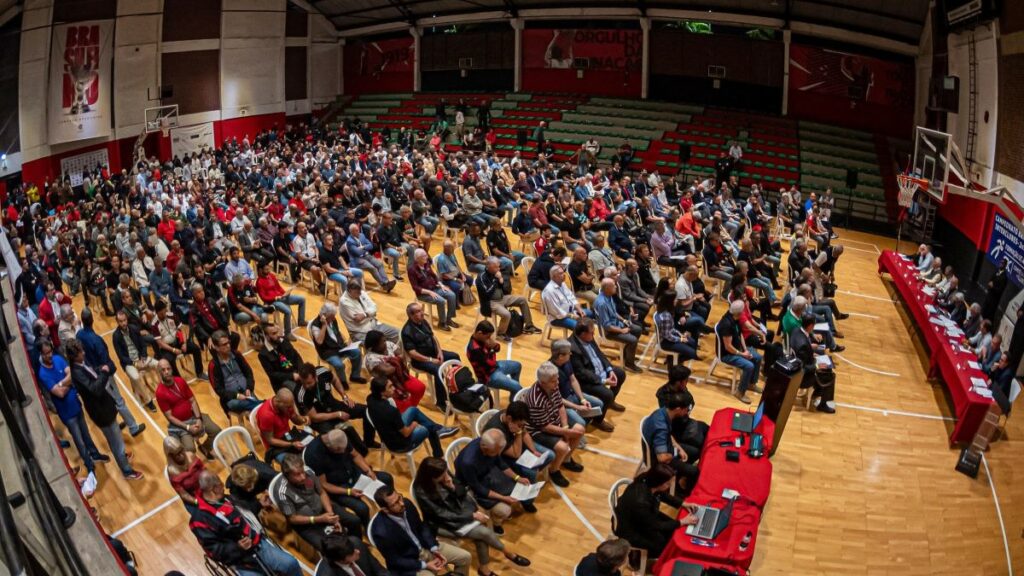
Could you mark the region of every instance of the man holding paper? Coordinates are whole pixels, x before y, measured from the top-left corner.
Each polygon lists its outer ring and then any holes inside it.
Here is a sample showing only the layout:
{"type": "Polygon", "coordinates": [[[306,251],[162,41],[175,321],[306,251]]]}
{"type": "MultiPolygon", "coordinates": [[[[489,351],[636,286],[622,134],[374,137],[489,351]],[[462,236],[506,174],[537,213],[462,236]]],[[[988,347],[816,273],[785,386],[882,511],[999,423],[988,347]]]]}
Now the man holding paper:
{"type": "Polygon", "coordinates": [[[334,429],[313,440],[306,448],[303,454],[303,460],[316,474],[321,485],[333,502],[358,516],[363,526],[367,526],[370,518],[369,507],[362,497],[372,498],[381,485],[393,486],[393,477],[385,471],[375,471],[359,452],[355,451],[342,430],[334,429]]]}
{"type": "MultiPolygon", "coordinates": [[[[550,362],[544,362],[537,370],[537,383],[526,392],[524,400],[528,406],[530,415],[527,426],[534,442],[554,452],[555,456],[550,469],[550,477],[552,482],[563,488],[568,486],[569,482],[561,472],[561,468],[574,472],[583,472],[583,465],[572,460],[571,452],[578,447],[585,431],[584,426],[570,423],[558,389],[558,368],[550,362]]],[[[587,323],[582,322],[577,325],[577,329],[587,323]]]]}
{"type": "Polygon", "coordinates": [[[500,526],[511,514],[513,509],[520,500],[524,511],[534,514],[537,510],[531,498],[523,499],[513,497],[516,483],[531,486],[529,479],[514,472],[501,454],[506,445],[505,436],[498,430],[488,430],[468,444],[459,454],[455,462],[456,477],[473,491],[475,498],[482,507],[491,511],[496,526],[500,526]]]}
{"type": "Polygon", "coordinates": [[[830,414],[835,413],[833,398],[834,398],[835,379],[832,373],[832,364],[829,356],[816,354],[812,332],[817,319],[812,315],[806,314],[802,316],[800,329],[793,331],[790,336],[790,347],[792,351],[803,364],[803,377],[801,388],[814,387],[813,396],[817,410],[830,414]],[[824,373],[829,376],[823,378],[824,373]]]}
{"type": "Polygon", "coordinates": [[[553,456],[553,452],[547,451],[535,445],[531,436],[525,432],[529,415],[529,408],[523,401],[512,401],[506,409],[495,415],[484,425],[484,430],[498,430],[505,436],[506,444],[501,457],[507,462],[514,472],[528,479],[531,483],[535,482],[540,469],[547,465],[553,456]]]}

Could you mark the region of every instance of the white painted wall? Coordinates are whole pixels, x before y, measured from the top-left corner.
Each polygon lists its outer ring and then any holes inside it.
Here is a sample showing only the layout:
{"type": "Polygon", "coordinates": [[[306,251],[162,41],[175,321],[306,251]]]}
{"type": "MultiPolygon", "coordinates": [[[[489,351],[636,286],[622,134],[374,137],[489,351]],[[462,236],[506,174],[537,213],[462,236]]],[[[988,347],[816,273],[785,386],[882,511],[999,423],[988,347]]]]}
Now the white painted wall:
{"type": "Polygon", "coordinates": [[[285,18],[286,0],[226,0],[223,5],[221,59],[221,119],[229,119],[243,116],[285,112],[284,87],[285,18]]]}
{"type": "Polygon", "coordinates": [[[310,17],[309,28],[310,36],[309,59],[309,98],[312,110],[318,109],[332,102],[341,92],[340,76],[341,56],[342,47],[339,43],[333,26],[323,15],[315,14],[310,17]]]}
{"type": "Polygon", "coordinates": [[[160,40],[162,31],[163,0],[133,0],[119,2],[115,33],[114,73],[114,93],[115,139],[137,137],[144,128],[144,109],[159,105],[159,101],[149,101],[149,90],[155,90],[160,83],[160,40]]]}
{"type": "MultiPolygon", "coordinates": [[[[975,172],[979,181],[986,185],[992,186],[995,180],[994,173],[998,100],[997,24],[994,23],[974,29],[977,62],[976,75],[977,102],[976,106],[977,132],[974,155],[975,172]],[[987,112],[989,121],[984,121],[987,112]]],[[[950,35],[948,40],[949,54],[949,74],[960,78],[959,114],[948,114],[947,129],[960,149],[966,160],[970,104],[970,83],[969,32],[950,35]]]]}
{"type": "Polygon", "coordinates": [[[26,0],[23,13],[19,63],[19,130],[22,161],[26,162],[51,155],[47,140],[48,132],[46,106],[48,100],[47,96],[52,10],[52,0],[26,0]]]}

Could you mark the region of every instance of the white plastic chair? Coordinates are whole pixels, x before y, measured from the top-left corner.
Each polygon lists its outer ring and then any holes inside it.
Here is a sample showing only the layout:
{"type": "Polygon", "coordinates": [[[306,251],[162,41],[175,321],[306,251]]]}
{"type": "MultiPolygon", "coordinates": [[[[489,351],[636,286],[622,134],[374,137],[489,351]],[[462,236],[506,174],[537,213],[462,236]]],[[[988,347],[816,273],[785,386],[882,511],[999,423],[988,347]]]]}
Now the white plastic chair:
{"type": "Polygon", "coordinates": [[[571,334],[571,329],[561,326],[555,326],[552,321],[547,312],[546,307],[542,292],[541,297],[541,312],[545,318],[545,322],[541,332],[541,344],[554,340],[551,335],[553,330],[557,329],[562,331],[562,338],[567,339],[571,334]]]}
{"type": "Polygon", "coordinates": [[[372,535],[373,526],[378,517],[380,513],[378,512],[371,518],[367,526],[366,532],[368,541],[372,547],[377,548],[377,546],[372,535]]]}
{"type": "Polygon", "coordinates": [[[477,419],[474,426],[474,433],[476,437],[480,437],[482,434],[484,426],[496,415],[501,412],[499,409],[493,408],[482,412],[477,419]]]}
{"type": "Polygon", "coordinates": [[[607,338],[604,328],[598,321],[592,325],[596,328],[595,333],[595,341],[605,354],[614,358],[624,359],[624,355],[625,343],[607,338]]]}
{"type": "Polygon", "coordinates": [[[520,265],[524,273],[524,277],[528,280],[523,284],[526,291],[526,298],[528,302],[532,301],[533,294],[539,293],[539,291],[529,286],[528,279],[529,274],[536,260],[536,257],[530,256],[526,256],[521,260],[520,265]]]}
{"type": "Polygon", "coordinates": [[[452,442],[445,450],[445,460],[450,471],[454,473],[455,467],[455,461],[459,454],[472,440],[471,438],[461,437],[452,442]]]}
{"type": "MultiPolygon", "coordinates": [[[[247,418],[252,430],[256,431],[256,440],[262,444],[263,443],[261,434],[259,433],[259,429],[256,417],[259,410],[262,404],[255,409],[251,410],[248,414],[247,418]]],[[[263,402],[269,401],[268,399],[263,402]]]]}
{"type": "Polygon", "coordinates": [[[721,359],[723,350],[722,339],[719,333],[717,323],[714,330],[716,342],[715,347],[715,356],[711,361],[707,373],[707,378],[710,380],[714,374],[715,369],[719,366],[726,366],[731,369],[729,379],[731,391],[735,394],[738,388],[740,369],[736,367],[727,364],[721,359]]]}
{"type": "MultiPolygon", "coordinates": [[[[381,447],[374,449],[380,451],[380,468],[384,469],[386,456],[390,455],[392,461],[397,456],[403,456],[407,460],[410,470],[410,477],[415,477],[416,468],[415,457],[415,452],[419,449],[419,445],[406,452],[396,452],[387,447],[381,439],[381,447]]],[[[370,416],[369,411],[366,412],[366,420],[370,425],[375,427],[370,416]]]]}
{"type": "Polygon", "coordinates": [[[249,453],[255,453],[254,443],[250,433],[244,426],[231,426],[224,429],[214,438],[213,445],[213,451],[216,458],[227,470],[232,464],[244,456],[249,453]],[[248,451],[244,452],[239,447],[239,439],[248,451]]]}
{"type": "Polygon", "coordinates": [[[521,401],[527,392],[530,388],[523,388],[515,394],[513,398],[513,401],[521,401]]]}
{"type": "MultiPolygon", "coordinates": [[[[664,350],[660,345],[662,338],[658,324],[655,321],[653,324],[655,329],[653,337],[649,340],[641,357],[641,365],[650,355],[650,360],[643,366],[651,371],[663,373],[667,373],[667,369],[658,367],[657,364],[659,357],[667,357],[675,356],[675,352],[664,350]]],[[[683,363],[688,367],[692,366],[693,358],[683,363]]]]}
{"type": "MultiPolygon", "coordinates": [[[[613,533],[617,526],[618,519],[615,510],[622,491],[632,483],[632,479],[626,478],[621,478],[613,483],[609,491],[608,498],[608,502],[611,513],[611,522],[613,533]]],[[[631,546],[631,550],[638,550],[640,553],[640,564],[644,573],[646,573],[646,569],[648,558],[648,550],[631,546]]]]}
{"type": "MultiPolygon", "coordinates": [[[[449,371],[462,364],[460,360],[448,360],[441,364],[438,371],[442,381],[442,385],[440,388],[444,392],[445,408],[443,409],[444,419],[444,426],[448,426],[449,421],[454,417],[454,421],[458,422],[458,416],[461,415],[467,416],[471,421],[469,425],[471,431],[474,427],[475,417],[479,416],[480,412],[467,412],[455,408],[450,400],[447,385],[449,371]]],[[[440,402],[441,398],[436,400],[440,402]]],[[[440,406],[437,406],[440,411],[440,406]]]]}

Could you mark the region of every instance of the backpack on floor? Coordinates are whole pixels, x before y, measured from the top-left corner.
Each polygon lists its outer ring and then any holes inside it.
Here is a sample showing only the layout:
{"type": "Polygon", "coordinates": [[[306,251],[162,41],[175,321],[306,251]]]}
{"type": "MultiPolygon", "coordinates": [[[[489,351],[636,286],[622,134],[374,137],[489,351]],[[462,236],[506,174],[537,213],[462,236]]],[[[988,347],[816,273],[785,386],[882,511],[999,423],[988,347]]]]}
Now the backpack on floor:
{"type": "Polygon", "coordinates": [[[510,310],[510,317],[505,335],[511,338],[515,338],[522,334],[525,326],[524,318],[518,310],[510,310]]]}

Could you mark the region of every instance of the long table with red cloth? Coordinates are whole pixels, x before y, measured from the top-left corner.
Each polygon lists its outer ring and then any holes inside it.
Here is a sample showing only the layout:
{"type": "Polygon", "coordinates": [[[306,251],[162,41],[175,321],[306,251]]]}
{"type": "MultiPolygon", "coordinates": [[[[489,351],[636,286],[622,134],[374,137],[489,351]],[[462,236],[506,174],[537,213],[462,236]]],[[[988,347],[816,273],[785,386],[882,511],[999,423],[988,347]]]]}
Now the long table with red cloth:
{"type": "Polygon", "coordinates": [[[973,353],[965,352],[951,342],[944,328],[929,321],[930,314],[926,306],[934,304],[934,297],[923,293],[924,283],[918,279],[915,266],[895,251],[886,250],[878,257],[878,273],[888,272],[892,278],[893,284],[902,297],[919,328],[930,351],[929,376],[941,375],[947,386],[954,405],[956,420],[949,444],[971,443],[993,402],[990,398],[978,395],[973,391],[972,378],[988,379],[981,371],[970,367],[969,362],[978,360],[973,353]]]}
{"type": "MultiPolygon", "coordinates": [[[[740,493],[734,504],[729,523],[714,540],[700,540],[686,534],[686,527],[680,527],[669,542],[653,568],[654,574],[661,574],[664,567],[673,565],[675,560],[683,560],[710,567],[725,567],[746,572],[752,561],[762,512],[769,496],[772,471],[772,465],[767,456],[772,447],[775,425],[767,418],[763,418],[754,431],[763,436],[765,457],[755,458],[748,455],[750,435],[732,430],[734,414],[743,411],[726,407],[716,412],[711,422],[699,463],[700,476],[686,503],[723,508],[728,501],[721,495],[726,488],[740,493]],[[738,462],[729,462],[725,454],[729,449],[740,453],[738,462]],[[745,550],[740,550],[741,542],[747,533],[751,533],[751,541],[745,550]],[[744,436],[744,445],[738,448],[733,443],[738,436],[744,436]],[[729,446],[721,446],[722,442],[728,442],[729,446]]],[[[687,514],[686,509],[680,509],[680,519],[687,514]]]]}

